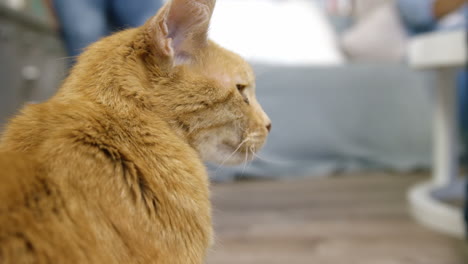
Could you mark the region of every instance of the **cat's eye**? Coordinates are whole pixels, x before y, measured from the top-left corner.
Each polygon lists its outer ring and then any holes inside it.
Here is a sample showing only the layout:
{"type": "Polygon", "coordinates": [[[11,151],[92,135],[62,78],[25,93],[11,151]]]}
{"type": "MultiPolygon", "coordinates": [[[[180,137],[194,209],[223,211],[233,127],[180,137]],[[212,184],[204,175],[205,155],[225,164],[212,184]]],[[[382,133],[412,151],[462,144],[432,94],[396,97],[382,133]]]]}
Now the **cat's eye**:
{"type": "Polygon", "coordinates": [[[238,84],[236,86],[238,90],[241,94],[243,98],[245,103],[249,105],[250,104],[249,99],[248,100],[246,93],[245,95],[244,91],[247,86],[246,85],[238,84]]]}
{"type": "Polygon", "coordinates": [[[246,85],[241,84],[237,84],[236,86],[239,92],[243,92],[245,90],[246,86],[246,85]]]}

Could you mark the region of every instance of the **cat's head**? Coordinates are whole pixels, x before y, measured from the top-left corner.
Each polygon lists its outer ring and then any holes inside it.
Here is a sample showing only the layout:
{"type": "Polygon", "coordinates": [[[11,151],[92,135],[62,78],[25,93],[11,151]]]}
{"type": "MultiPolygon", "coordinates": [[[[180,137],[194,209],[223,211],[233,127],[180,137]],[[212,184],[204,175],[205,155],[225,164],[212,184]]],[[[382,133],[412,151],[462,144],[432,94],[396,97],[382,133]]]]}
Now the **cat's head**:
{"type": "Polygon", "coordinates": [[[223,48],[208,39],[207,34],[210,20],[215,4],[215,0],[172,0],[165,4],[154,18],[150,19],[143,27],[149,39],[151,53],[158,65],[155,69],[161,77],[154,79],[155,90],[157,91],[158,107],[165,109],[163,114],[170,124],[187,138],[189,143],[199,152],[202,158],[206,161],[228,164],[235,164],[252,159],[255,152],[259,150],[264,143],[271,127],[271,122],[256,99],[255,94],[255,77],[252,69],[249,64],[238,55],[223,48]]]}

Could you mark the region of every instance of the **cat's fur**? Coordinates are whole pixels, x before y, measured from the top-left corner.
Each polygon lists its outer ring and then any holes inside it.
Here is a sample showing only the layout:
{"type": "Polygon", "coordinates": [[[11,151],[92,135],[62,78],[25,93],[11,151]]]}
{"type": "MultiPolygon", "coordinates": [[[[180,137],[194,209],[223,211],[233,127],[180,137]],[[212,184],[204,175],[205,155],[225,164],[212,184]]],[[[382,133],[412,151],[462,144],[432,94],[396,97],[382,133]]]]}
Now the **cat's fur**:
{"type": "Polygon", "coordinates": [[[212,228],[207,175],[202,160],[231,163],[237,163],[251,158],[264,142],[271,124],[254,97],[254,74],[247,63],[238,56],[207,40],[208,25],[215,4],[215,0],[172,0],[142,27],[121,32],[93,44],[79,57],[78,62],[55,96],[45,103],[26,106],[9,124],[2,137],[0,150],[0,263],[151,263],[178,264],[203,263],[207,248],[212,242],[212,228]]]}

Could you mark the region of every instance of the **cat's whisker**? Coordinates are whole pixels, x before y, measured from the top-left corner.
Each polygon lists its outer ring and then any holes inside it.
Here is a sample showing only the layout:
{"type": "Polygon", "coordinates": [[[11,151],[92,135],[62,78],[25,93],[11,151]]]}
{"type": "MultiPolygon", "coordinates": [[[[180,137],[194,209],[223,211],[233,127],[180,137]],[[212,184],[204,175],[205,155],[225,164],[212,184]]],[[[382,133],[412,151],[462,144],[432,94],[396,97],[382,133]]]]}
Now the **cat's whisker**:
{"type": "Polygon", "coordinates": [[[247,138],[245,139],[244,139],[232,153],[219,165],[218,166],[215,172],[216,173],[219,169],[222,166],[237,153],[237,152],[242,146],[244,144],[250,140],[251,139],[247,138]]]}
{"type": "MultiPolygon", "coordinates": [[[[245,165],[243,170],[242,175],[244,174],[246,169],[248,169],[248,167],[253,163],[251,162],[253,161],[247,162],[247,160],[246,160],[245,165]]],[[[253,150],[254,148],[254,146],[252,146],[248,148],[247,153],[250,151],[251,151],[253,155],[255,154],[253,150]]],[[[248,155],[247,154],[246,159],[247,159],[248,155]]]]}
{"type": "Polygon", "coordinates": [[[272,163],[276,163],[275,161],[267,159],[261,156],[253,151],[252,152],[252,153],[256,159],[257,157],[258,159],[263,161],[272,163]]]}
{"type": "Polygon", "coordinates": [[[247,133],[247,137],[245,138],[249,138],[252,144],[253,143],[257,143],[258,139],[261,138],[261,133],[259,132],[253,132],[251,133],[247,133]]]}
{"type": "Polygon", "coordinates": [[[249,149],[248,147],[246,152],[245,150],[245,156],[244,165],[241,175],[243,176],[245,172],[248,162],[248,156],[250,147],[249,149]]]}
{"type": "MultiPolygon", "coordinates": [[[[257,137],[261,134],[258,132],[254,132],[252,133],[247,133],[247,135],[245,138],[236,148],[225,160],[218,165],[215,171],[215,173],[217,173],[221,167],[233,157],[245,143],[250,142],[255,142],[256,137],[257,137]]],[[[252,154],[255,154],[251,148],[254,146],[252,146],[248,148],[245,154],[244,165],[243,173],[244,173],[247,162],[248,164],[248,159],[249,151],[252,151],[252,154]]]]}
{"type": "Polygon", "coordinates": [[[257,154],[256,153],[256,149],[254,144],[249,147],[249,151],[252,153],[253,157],[258,158],[262,160],[267,161],[261,157],[257,154]]]}

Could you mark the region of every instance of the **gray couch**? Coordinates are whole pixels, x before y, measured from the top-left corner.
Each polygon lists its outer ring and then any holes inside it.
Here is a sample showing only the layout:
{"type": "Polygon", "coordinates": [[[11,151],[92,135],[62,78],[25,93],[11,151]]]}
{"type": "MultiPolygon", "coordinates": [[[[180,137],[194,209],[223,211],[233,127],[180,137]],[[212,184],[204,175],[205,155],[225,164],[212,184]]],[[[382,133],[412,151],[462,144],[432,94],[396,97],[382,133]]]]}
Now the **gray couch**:
{"type": "Polygon", "coordinates": [[[264,149],[260,154],[265,160],[257,159],[249,165],[230,168],[219,168],[215,165],[209,167],[214,179],[221,180],[232,179],[238,177],[282,177],[327,175],[335,172],[368,169],[406,170],[429,167],[431,160],[431,93],[427,84],[429,76],[414,72],[402,65],[362,65],[357,64],[337,67],[285,67],[257,66],[257,95],[272,120],[272,132],[264,149]]]}

